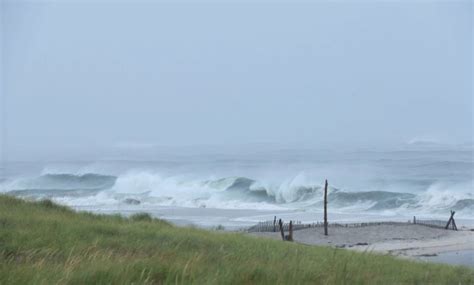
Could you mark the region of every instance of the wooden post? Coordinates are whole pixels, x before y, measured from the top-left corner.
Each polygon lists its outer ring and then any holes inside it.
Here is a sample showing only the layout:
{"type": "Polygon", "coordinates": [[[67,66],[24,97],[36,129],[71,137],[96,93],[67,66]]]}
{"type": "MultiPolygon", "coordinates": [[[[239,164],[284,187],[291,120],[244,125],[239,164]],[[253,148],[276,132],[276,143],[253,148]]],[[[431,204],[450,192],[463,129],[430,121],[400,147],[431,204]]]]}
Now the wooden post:
{"type": "Polygon", "coordinates": [[[327,237],[328,233],[328,229],[327,214],[327,193],[328,183],[326,179],[325,181],[324,199],[324,233],[327,237]]]}
{"type": "Polygon", "coordinates": [[[279,224],[281,236],[283,241],[285,240],[283,225],[283,223],[281,219],[279,219],[279,224]]]}
{"type": "Polygon", "coordinates": [[[290,219],[289,228],[289,234],[288,241],[293,241],[293,231],[292,222],[290,219]]]}
{"type": "Polygon", "coordinates": [[[276,216],[274,216],[273,227],[273,232],[276,232],[276,216]]]}
{"type": "Polygon", "coordinates": [[[413,224],[416,224],[416,218],[417,217],[413,216],[413,224]]]}
{"type": "Polygon", "coordinates": [[[456,231],[458,230],[455,222],[454,217],[452,220],[453,230],[457,230],[456,231]]]}
{"type": "Polygon", "coordinates": [[[457,227],[455,225],[454,219],[453,217],[455,213],[456,212],[451,210],[451,215],[445,227],[445,229],[449,229],[448,228],[452,221],[453,223],[453,229],[456,229],[457,231],[457,227]]]}

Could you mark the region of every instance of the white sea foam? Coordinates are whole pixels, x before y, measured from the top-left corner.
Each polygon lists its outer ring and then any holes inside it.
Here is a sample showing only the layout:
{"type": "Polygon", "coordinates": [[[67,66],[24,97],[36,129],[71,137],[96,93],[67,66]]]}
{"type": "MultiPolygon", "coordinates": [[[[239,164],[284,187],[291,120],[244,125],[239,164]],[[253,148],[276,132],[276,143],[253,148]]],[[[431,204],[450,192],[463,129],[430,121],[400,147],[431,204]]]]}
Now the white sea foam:
{"type": "Polygon", "coordinates": [[[72,206],[86,206],[90,208],[126,204],[127,199],[135,199],[144,207],[174,207],[269,210],[287,210],[310,211],[320,209],[322,204],[324,179],[328,177],[330,182],[329,197],[332,209],[344,213],[373,213],[397,215],[401,213],[435,215],[444,214],[452,209],[465,218],[473,216],[474,206],[471,151],[449,151],[435,152],[431,150],[422,152],[406,151],[383,153],[350,153],[346,155],[333,155],[308,153],[300,154],[284,154],[275,158],[256,156],[221,159],[214,157],[207,158],[181,157],[164,161],[102,161],[91,163],[55,163],[46,165],[37,173],[23,173],[20,168],[17,175],[9,177],[0,183],[0,191],[15,195],[41,198],[48,197],[72,206]]]}

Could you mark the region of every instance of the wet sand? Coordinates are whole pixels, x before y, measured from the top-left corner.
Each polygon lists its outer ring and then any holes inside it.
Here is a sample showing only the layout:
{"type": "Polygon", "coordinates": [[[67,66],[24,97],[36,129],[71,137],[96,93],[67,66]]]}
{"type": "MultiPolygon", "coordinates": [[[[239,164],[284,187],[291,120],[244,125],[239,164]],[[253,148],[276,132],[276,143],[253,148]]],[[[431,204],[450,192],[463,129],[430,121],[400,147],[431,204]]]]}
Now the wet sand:
{"type": "MultiPolygon", "coordinates": [[[[401,224],[399,225],[373,225],[362,227],[353,228],[337,227],[329,227],[329,236],[324,236],[324,228],[313,228],[294,231],[294,240],[297,242],[310,245],[324,245],[360,251],[369,251],[392,255],[407,258],[411,258],[429,261],[440,262],[444,262],[454,264],[461,264],[469,266],[474,266],[471,255],[474,253],[474,232],[467,229],[456,231],[433,228],[420,225],[408,224],[401,224]],[[455,262],[459,259],[465,260],[467,262],[455,262]],[[436,259],[437,255],[441,257],[436,259]]],[[[251,233],[251,235],[277,239],[281,239],[280,234],[271,232],[272,233],[251,233]]]]}

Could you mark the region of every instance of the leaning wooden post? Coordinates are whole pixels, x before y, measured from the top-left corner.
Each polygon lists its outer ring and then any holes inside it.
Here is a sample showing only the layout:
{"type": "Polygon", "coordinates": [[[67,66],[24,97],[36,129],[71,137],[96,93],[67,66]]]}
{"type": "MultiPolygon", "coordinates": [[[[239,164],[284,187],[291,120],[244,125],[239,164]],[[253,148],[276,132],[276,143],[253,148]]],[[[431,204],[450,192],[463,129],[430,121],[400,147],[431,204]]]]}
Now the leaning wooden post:
{"type": "Polygon", "coordinates": [[[448,228],[451,223],[453,219],[453,217],[455,213],[456,212],[451,210],[451,215],[445,227],[445,229],[449,229],[448,228]]]}
{"type": "Polygon", "coordinates": [[[281,219],[279,219],[279,224],[281,236],[283,241],[285,240],[283,225],[283,223],[281,219]]]}
{"type": "Polygon", "coordinates": [[[273,232],[276,232],[276,216],[274,216],[273,227],[273,232]]]}
{"type": "Polygon", "coordinates": [[[324,233],[327,237],[328,233],[328,229],[327,214],[327,193],[328,183],[326,178],[325,182],[324,199],[324,233]]]}
{"type": "Polygon", "coordinates": [[[448,228],[450,224],[452,225],[452,229],[457,231],[457,227],[455,223],[454,217],[455,211],[452,211],[451,209],[451,214],[450,218],[447,223],[445,227],[445,229],[449,229],[448,228]]]}

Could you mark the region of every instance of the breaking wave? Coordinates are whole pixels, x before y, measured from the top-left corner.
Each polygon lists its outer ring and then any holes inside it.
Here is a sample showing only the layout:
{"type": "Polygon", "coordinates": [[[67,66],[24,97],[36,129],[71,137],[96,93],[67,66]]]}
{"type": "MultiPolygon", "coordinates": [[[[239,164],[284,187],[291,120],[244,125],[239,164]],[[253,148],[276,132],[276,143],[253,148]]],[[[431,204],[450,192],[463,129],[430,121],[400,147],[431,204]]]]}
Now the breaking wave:
{"type": "MultiPolygon", "coordinates": [[[[47,197],[72,206],[85,206],[123,204],[143,204],[161,206],[203,207],[229,209],[320,209],[322,205],[323,189],[321,185],[310,182],[301,174],[276,184],[246,177],[230,177],[199,179],[186,176],[165,176],[155,173],[143,171],[141,172],[131,172],[116,176],[93,173],[78,174],[48,173],[32,178],[20,178],[1,182],[0,191],[14,195],[41,198],[47,197]]],[[[406,211],[426,213],[441,213],[452,208],[466,216],[471,216],[474,211],[474,197],[471,191],[472,182],[452,185],[433,184],[424,191],[417,193],[409,193],[378,190],[374,191],[355,191],[358,189],[338,189],[330,186],[328,198],[333,207],[343,211],[406,211]]]]}

